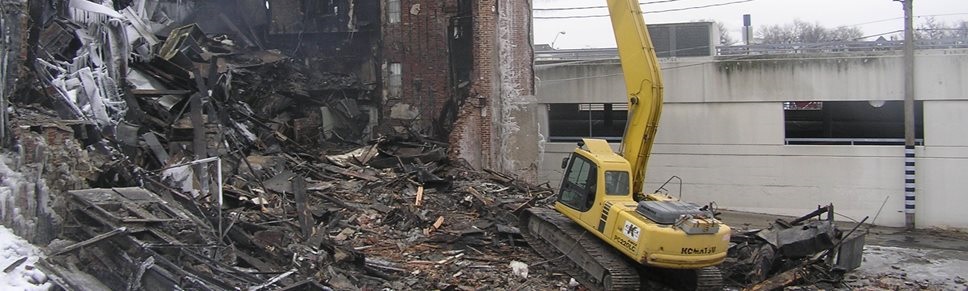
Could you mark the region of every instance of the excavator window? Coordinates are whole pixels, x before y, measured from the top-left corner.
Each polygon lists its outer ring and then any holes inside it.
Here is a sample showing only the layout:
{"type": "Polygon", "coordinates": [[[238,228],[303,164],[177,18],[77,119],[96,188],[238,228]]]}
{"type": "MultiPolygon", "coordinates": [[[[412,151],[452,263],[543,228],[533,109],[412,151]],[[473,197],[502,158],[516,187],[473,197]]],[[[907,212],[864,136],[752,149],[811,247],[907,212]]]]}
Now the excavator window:
{"type": "Polygon", "coordinates": [[[575,155],[566,171],[565,178],[561,185],[559,202],[572,208],[583,212],[589,210],[593,204],[595,199],[597,180],[597,168],[594,163],[580,156],[575,155]]]}
{"type": "Polygon", "coordinates": [[[605,171],[605,187],[607,195],[612,195],[621,196],[629,194],[629,173],[625,171],[605,171]]]}

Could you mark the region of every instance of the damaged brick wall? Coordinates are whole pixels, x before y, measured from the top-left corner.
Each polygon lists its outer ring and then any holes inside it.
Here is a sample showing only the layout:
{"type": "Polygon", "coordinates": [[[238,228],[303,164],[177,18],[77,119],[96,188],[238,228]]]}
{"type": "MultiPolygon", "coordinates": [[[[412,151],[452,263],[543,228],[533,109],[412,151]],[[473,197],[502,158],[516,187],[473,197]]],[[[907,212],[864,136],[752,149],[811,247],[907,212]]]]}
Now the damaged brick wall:
{"type": "Polygon", "coordinates": [[[75,137],[75,130],[68,126],[48,123],[34,123],[32,118],[27,117],[14,122],[14,135],[18,141],[13,150],[0,156],[0,207],[0,222],[9,227],[17,234],[35,244],[46,244],[57,236],[63,219],[55,214],[55,208],[63,205],[62,194],[68,191],[89,188],[89,182],[99,179],[103,167],[107,168],[110,158],[88,150],[75,137]]]}
{"type": "MultiPolygon", "coordinates": [[[[15,92],[18,85],[18,80],[23,80],[26,69],[24,65],[27,57],[27,43],[29,18],[26,0],[1,0],[0,5],[2,9],[2,15],[0,15],[0,33],[3,37],[0,41],[0,80],[0,108],[6,108],[15,92]]],[[[1,110],[0,115],[0,147],[5,148],[10,144],[10,128],[8,124],[9,120],[6,110],[1,110]]]]}
{"type": "Polygon", "coordinates": [[[531,1],[487,0],[474,2],[474,40],[475,44],[473,80],[468,100],[463,103],[454,131],[450,135],[451,150],[450,154],[451,160],[462,160],[476,167],[482,167],[517,173],[527,180],[534,180],[534,162],[518,162],[516,156],[525,157],[524,161],[531,160],[536,156],[537,137],[519,141],[516,135],[522,126],[537,127],[534,110],[533,51],[531,43],[531,1]]]}
{"type": "Polygon", "coordinates": [[[473,54],[474,70],[471,75],[472,84],[468,98],[462,105],[453,131],[450,135],[450,159],[456,161],[465,161],[474,167],[493,167],[490,161],[492,154],[491,134],[492,130],[490,117],[492,112],[491,104],[493,93],[497,91],[494,79],[494,62],[497,58],[495,47],[496,9],[496,0],[491,0],[475,1],[473,9],[475,50],[473,54]]]}
{"type": "MultiPolygon", "coordinates": [[[[456,1],[400,0],[400,21],[392,23],[389,19],[390,9],[384,7],[383,56],[384,80],[391,79],[391,66],[396,63],[401,65],[400,86],[399,94],[390,90],[384,90],[383,126],[385,130],[403,132],[413,129],[431,136],[439,135],[436,125],[442,115],[446,102],[455,93],[450,84],[450,58],[448,46],[449,36],[448,28],[452,17],[457,16],[456,1]]],[[[385,87],[390,85],[385,82],[385,87]]]]}
{"type": "Polygon", "coordinates": [[[527,181],[536,182],[538,164],[535,158],[539,155],[538,146],[540,139],[538,135],[537,104],[534,85],[532,32],[531,1],[498,0],[497,42],[498,56],[497,66],[499,70],[499,103],[493,116],[496,141],[499,145],[497,158],[498,170],[515,173],[527,181]]]}

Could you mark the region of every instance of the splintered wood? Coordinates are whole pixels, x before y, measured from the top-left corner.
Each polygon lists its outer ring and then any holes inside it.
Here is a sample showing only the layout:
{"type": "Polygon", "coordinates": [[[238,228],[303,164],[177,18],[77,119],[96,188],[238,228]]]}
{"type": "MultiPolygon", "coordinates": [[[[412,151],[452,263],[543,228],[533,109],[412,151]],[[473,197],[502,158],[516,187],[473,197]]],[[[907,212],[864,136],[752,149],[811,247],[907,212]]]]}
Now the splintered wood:
{"type": "Polygon", "coordinates": [[[444,222],[444,218],[443,216],[439,216],[430,228],[425,229],[424,232],[425,235],[429,235],[440,228],[444,222]]]}
{"type": "Polygon", "coordinates": [[[415,206],[422,206],[423,200],[424,188],[421,184],[421,186],[419,186],[417,190],[415,202],[415,206]]]}
{"type": "Polygon", "coordinates": [[[484,197],[482,193],[476,189],[472,187],[468,186],[468,192],[477,199],[482,202],[485,206],[489,206],[492,202],[484,197]]]}

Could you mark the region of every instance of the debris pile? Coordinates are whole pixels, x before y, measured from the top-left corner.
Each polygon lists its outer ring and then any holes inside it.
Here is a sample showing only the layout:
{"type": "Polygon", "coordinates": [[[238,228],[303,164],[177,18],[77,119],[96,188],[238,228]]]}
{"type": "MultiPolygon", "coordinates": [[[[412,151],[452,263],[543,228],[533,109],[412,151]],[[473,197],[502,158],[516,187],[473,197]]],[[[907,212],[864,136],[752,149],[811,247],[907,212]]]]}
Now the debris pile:
{"type": "MultiPolygon", "coordinates": [[[[857,226],[846,232],[839,229],[834,222],[834,205],[827,205],[791,221],[777,219],[768,229],[734,230],[726,262],[722,266],[724,278],[735,286],[744,287],[748,290],[775,290],[790,286],[814,286],[829,289],[842,287],[845,274],[861,266],[866,234],[866,231],[858,231],[857,226]],[[827,213],[826,219],[814,219],[827,213]]],[[[856,226],[862,225],[866,218],[856,226]]]]}
{"type": "MultiPolygon", "coordinates": [[[[262,195],[226,187],[221,225],[216,222],[215,201],[199,200],[154,182],[158,193],[139,188],[96,189],[71,191],[68,206],[70,221],[64,225],[68,240],[51,243],[51,252],[41,267],[59,286],[85,289],[118,290],[150,284],[169,291],[175,287],[205,290],[297,288],[346,290],[386,288],[405,290],[497,288],[522,285],[527,276],[527,266],[521,278],[507,274],[520,274],[521,263],[510,259],[540,261],[523,243],[514,224],[513,211],[550,192],[539,188],[520,190],[503,175],[457,169],[420,171],[427,166],[415,166],[412,172],[357,167],[359,169],[331,174],[342,176],[324,180],[305,178],[286,169],[279,174],[290,179],[275,178],[264,181],[267,191],[262,195]],[[438,179],[454,182],[419,182],[422,175],[432,175],[436,172],[446,177],[438,179]]],[[[530,284],[549,286],[564,284],[568,278],[551,276],[531,279],[530,284]]]]}
{"type": "Polygon", "coordinates": [[[48,258],[38,263],[54,284],[68,290],[242,290],[328,290],[391,289],[395,290],[537,288],[568,285],[568,277],[551,273],[547,265],[529,266],[525,262],[542,261],[525,246],[515,225],[515,212],[553,194],[548,188],[528,184],[506,174],[449,165],[446,159],[447,144],[416,132],[389,136],[375,133],[375,84],[336,70],[329,72],[308,67],[307,60],[292,58],[277,50],[258,48],[259,36],[247,32],[242,22],[234,35],[209,35],[197,24],[184,24],[180,7],[163,1],[135,0],[104,4],[80,0],[60,2],[37,28],[41,31],[34,53],[35,95],[18,97],[12,114],[22,151],[32,150],[24,136],[35,136],[50,143],[67,142],[87,170],[80,174],[77,166],[64,167],[66,177],[79,177],[85,181],[56,188],[51,195],[59,222],[58,238],[48,246],[48,258]]]}
{"type": "MultiPolygon", "coordinates": [[[[376,127],[381,99],[376,82],[336,68],[328,71],[277,50],[263,48],[264,39],[243,21],[236,23],[221,13],[217,21],[231,28],[233,34],[207,34],[200,25],[185,22],[183,7],[163,0],[102,1],[53,1],[35,28],[40,33],[32,52],[33,92],[14,99],[18,104],[10,113],[24,163],[41,163],[59,225],[37,227],[56,230],[58,238],[48,246],[48,257],[37,264],[56,286],[69,290],[364,290],[461,290],[577,288],[573,279],[555,272],[553,262],[541,258],[526,245],[516,227],[516,213],[527,207],[546,204],[553,193],[547,186],[531,185],[510,175],[447,163],[447,144],[415,131],[380,136],[376,127]],[[52,145],[51,154],[37,155],[42,143],[52,145]]],[[[816,214],[791,222],[778,222],[775,228],[734,234],[727,273],[740,286],[783,286],[797,283],[809,271],[822,280],[839,280],[840,270],[850,270],[864,238],[834,229],[832,220],[806,222],[816,214]]]]}

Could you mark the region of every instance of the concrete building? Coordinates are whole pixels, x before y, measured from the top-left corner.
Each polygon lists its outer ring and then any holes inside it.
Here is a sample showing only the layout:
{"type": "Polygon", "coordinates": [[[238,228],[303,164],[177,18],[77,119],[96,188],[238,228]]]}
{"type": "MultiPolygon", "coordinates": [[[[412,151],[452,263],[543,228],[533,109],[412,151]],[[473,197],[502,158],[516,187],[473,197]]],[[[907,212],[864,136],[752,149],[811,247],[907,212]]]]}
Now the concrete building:
{"type": "MultiPolygon", "coordinates": [[[[722,208],[763,213],[795,215],[823,204],[835,203],[838,213],[858,219],[868,216],[877,225],[904,226],[905,199],[903,128],[903,64],[900,50],[869,49],[865,52],[796,53],[678,58],[662,58],[666,97],[655,149],[648,169],[646,191],[653,191],[673,175],[682,178],[681,190],[676,180],[665,187],[673,196],[681,193],[686,200],[704,203],[714,201],[722,208]]],[[[917,152],[917,227],[939,227],[968,228],[968,223],[958,206],[968,202],[968,180],[961,178],[968,169],[968,135],[965,128],[968,105],[968,86],[963,82],[968,74],[968,50],[961,48],[919,50],[917,57],[916,93],[919,136],[917,152]]],[[[539,125],[532,134],[541,138],[539,180],[559,184],[561,159],[574,149],[577,137],[590,135],[619,142],[625,121],[626,101],[621,69],[616,58],[557,57],[556,52],[537,52],[538,60],[536,67],[539,125]]],[[[588,55],[603,55],[603,50],[589,51],[588,55]]]]}

